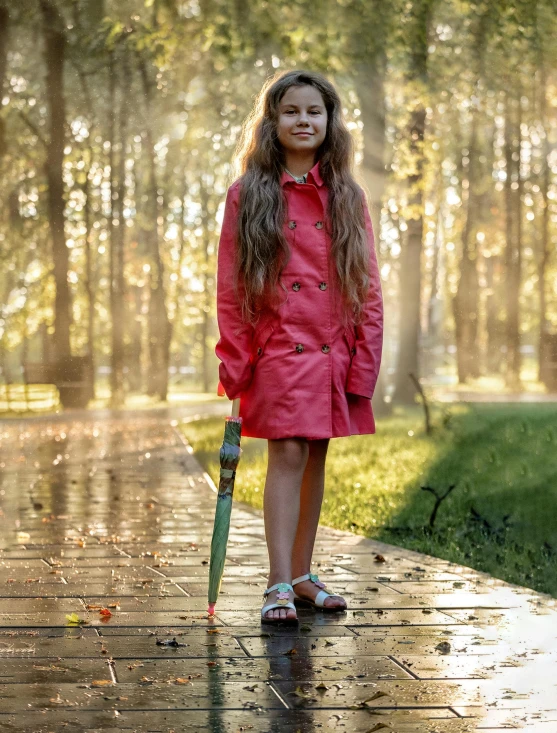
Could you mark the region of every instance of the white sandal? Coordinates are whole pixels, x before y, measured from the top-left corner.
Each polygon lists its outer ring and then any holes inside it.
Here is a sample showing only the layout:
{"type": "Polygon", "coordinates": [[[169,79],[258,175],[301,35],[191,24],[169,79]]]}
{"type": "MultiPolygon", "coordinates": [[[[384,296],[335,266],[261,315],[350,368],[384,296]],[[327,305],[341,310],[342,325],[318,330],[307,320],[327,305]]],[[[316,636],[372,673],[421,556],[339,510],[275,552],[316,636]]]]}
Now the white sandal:
{"type": "MultiPolygon", "coordinates": [[[[298,596],[294,590],[294,599],[325,611],[346,611],[346,605],[344,608],[336,606],[325,606],[324,603],[327,597],[335,597],[340,598],[342,597],[335,594],[331,594],[324,590],[320,590],[316,596],[314,601],[298,596]]],[[[292,580],[292,586],[307,580],[310,580],[321,589],[326,587],[325,583],[319,580],[318,575],[310,573],[304,575],[292,580]]]]}
{"type": "Polygon", "coordinates": [[[292,585],[285,583],[278,583],[264,590],[263,596],[264,601],[272,591],[277,590],[278,592],[276,602],[266,605],[261,610],[261,619],[262,623],[283,624],[289,624],[293,625],[298,623],[298,618],[267,618],[265,615],[267,612],[276,608],[283,609],[289,609],[296,610],[295,605],[289,601],[289,591],[294,592],[292,585]]]}

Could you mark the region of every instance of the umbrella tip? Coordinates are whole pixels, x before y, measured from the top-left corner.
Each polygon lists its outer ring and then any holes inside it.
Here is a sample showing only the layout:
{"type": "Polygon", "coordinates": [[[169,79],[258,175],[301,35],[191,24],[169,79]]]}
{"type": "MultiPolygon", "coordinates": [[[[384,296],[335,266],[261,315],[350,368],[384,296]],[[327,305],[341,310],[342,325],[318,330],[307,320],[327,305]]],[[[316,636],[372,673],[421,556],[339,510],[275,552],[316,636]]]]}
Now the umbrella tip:
{"type": "Polygon", "coordinates": [[[208,608],[208,615],[210,616],[214,616],[215,612],[215,603],[209,603],[208,608]]]}

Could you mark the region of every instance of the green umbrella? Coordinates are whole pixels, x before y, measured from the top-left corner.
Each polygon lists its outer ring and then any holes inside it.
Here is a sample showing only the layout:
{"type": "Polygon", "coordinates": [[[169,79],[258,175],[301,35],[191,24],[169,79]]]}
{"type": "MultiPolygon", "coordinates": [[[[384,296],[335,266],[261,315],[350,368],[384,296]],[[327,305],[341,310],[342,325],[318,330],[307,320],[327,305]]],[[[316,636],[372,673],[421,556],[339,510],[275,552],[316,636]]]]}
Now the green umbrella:
{"type": "Polygon", "coordinates": [[[218,598],[223,574],[230,523],[235,476],[240,457],[241,428],[242,420],[239,416],[239,399],[233,400],[232,415],[225,418],[226,422],[223,441],[220,451],[220,474],[210,558],[208,598],[208,614],[213,617],[216,602],[218,598]]]}

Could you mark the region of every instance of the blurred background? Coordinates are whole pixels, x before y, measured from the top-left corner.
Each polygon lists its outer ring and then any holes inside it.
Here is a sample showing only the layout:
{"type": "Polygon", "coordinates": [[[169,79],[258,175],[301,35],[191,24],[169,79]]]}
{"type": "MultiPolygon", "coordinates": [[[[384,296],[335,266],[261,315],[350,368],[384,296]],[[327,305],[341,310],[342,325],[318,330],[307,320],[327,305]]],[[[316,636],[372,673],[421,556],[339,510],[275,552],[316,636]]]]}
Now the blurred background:
{"type": "Polygon", "coordinates": [[[374,404],[378,413],[415,401],[419,383],[438,399],[458,399],[459,395],[545,394],[557,390],[557,32],[554,0],[338,0],[247,1],[243,0],[25,0],[0,2],[0,412],[91,406],[117,407],[180,401],[184,395],[215,393],[217,381],[215,291],[216,252],[223,204],[240,127],[265,79],[277,71],[300,67],[321,71],[338,87],[356,146],[357,177],[368,193],[376,233],[386,313],[384,358],[374,404]]]}

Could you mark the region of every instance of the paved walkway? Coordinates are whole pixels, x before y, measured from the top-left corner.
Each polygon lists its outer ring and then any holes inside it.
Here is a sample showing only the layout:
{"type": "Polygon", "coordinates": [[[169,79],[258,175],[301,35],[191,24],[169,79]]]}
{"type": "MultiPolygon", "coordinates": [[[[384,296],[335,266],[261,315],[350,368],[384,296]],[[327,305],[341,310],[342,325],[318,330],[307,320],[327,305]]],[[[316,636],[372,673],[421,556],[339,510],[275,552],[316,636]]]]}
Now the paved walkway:
{"type": "Polygon", "coordinates": [[[557,732],[557,612],[552,599],[491,579],[471,570],[348,534],[320,527],[315,560],[331,588],[348,596],[349,611],[336,614],[301,612],[301,628],[262,630],[258,618],[267,562],[261,514],[240,503],[235,506],[226,575],[215,621],[206,619],[207,564],[215,498],[207,479],[168,418],[144,414],[113,419],[0,424],[0,683],[0,731],[12,731],[188,731],[309,733],[315,731],[441,733],[518,728],[546,733],[557,732]]]}

